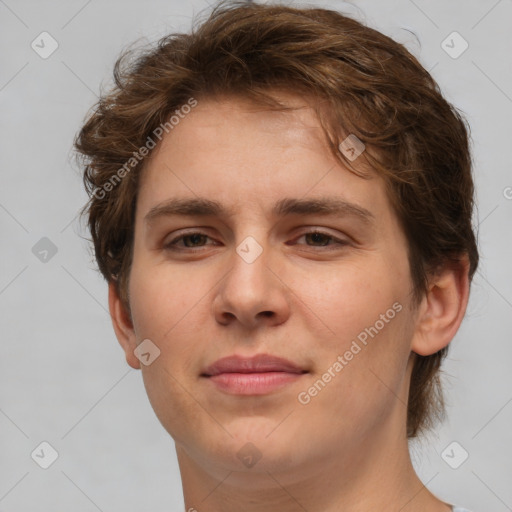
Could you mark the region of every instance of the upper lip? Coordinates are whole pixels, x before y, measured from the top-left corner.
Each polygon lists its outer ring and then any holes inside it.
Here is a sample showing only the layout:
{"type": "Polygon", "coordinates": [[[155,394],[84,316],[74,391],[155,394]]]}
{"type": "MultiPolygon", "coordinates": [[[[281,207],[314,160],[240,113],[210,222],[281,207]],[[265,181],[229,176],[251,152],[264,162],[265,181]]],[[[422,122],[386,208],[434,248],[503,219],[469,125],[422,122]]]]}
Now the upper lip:
{"type": "Polygon", "coordinates": [[[291,361],[278,357],[266,354],[259,354],[252,357],[246,357],[234,355],[222,358],[218,360],[206,368],[201,375],[206,376],[213,376],[225,373],[251,373],[280,372],[295,373],[299,374],[307,372],[291,361]]]}

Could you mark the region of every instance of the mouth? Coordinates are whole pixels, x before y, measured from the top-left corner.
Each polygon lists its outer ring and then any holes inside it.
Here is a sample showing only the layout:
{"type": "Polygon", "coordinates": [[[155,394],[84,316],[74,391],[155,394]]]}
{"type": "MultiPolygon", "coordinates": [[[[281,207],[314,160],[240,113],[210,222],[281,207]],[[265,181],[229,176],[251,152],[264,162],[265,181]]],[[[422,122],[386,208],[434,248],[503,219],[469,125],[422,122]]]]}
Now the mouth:
{"type": "Polygon", "coordinates": [[[214,385],[220,390],[229,394],[242,395],[263,395],[282,388],[298,380],[308,371],[288,360],[266,354],[261,354],[248,358],[235,355],[220,359],[205,369],[201,375],[214,385]]]}

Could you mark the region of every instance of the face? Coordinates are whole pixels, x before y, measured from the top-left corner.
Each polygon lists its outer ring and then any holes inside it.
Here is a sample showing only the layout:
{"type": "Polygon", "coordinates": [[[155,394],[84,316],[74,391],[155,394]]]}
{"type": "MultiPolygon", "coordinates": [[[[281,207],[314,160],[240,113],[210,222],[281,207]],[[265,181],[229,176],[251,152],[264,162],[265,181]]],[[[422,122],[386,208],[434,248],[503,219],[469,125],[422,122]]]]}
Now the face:
{"type": "Polygon", "coordinates": [[[348,171],[330,154],[317,118],[304,101],[290,96],[286,100],[300,109],[284,113],[263,110],[239,99],[203,100],[169,132],[155,151],[144,172],[137,201],[133,260],[129,284],[130,307],[133,328],[124,344],[130,365],[140,367],[132,351],[146,338],[161,351],[151,365],[140,364],[149,399],[161,423],[189,457],[206,466],[239,471],[245,470],[240,453],[261,454],[261,468],[312,467],[337,454],[353,454],[393,432],[405,430],[406,403],[414,321],[406,240],[387,197],[383,182],[376,174],[366,181],[348,171]],[[212,369],[212,364],[225,357],[251,358],[262,354],[287,360],[289,365],[264,357],[259,366],[237,359],[232,367],[212,369]],[[318,207],[323,201],[338,208],[318,207]],[[251,373],[241,375],[241,366],[251,373]]]}

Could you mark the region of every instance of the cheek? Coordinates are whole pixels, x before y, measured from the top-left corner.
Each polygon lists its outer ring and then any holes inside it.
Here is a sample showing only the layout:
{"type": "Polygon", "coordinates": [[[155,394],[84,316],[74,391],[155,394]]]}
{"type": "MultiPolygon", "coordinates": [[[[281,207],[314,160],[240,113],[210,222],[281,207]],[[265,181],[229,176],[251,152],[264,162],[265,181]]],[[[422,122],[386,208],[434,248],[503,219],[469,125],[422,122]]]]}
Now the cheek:
{"type": "Polygon", "coordinates": [[[164,428],[177,440],[186,439],[195,422],[199,421],[204,412],[198,405],[190,393],[193,377],[197,372],[198,346],[204,341],[198,316],[207,314],[207,303],[201,300],[205,292],[182,272],[170,272],[166,269],[153,268],[151,272],[138,270],[143,267],[134,265],[130,279],[131,307],[133,320],[137,341],[148,338],[160,348],[160,354],[150,366],[141,365],[143,381],[151,405],[164,428]]]}
{"type": "MultiPolygon", "coordinates": [[[[329,279],[314,280],[312,276],[305,278],[301,285],[307,292],[305,301],[328,329],[323,337],[316,336],[317,342],[314,348],[316,356],[315,378],[330,380],[317,403],[321,408],[334,401],[351,416],[355,418],[364,416],[370,411],[384,411],[380,408],[387,398],[394,397],[392,392],[399,393],[405,368],[410,351],[411,324],[408,318],[408,293],[409,282],[402,273],[388,265],[384,259],[368,259],[362,264],[348,263],[330,274],[329,279]],[[333,379],[326,373],[330,370],[337,375],[333,379]]],[[[313,340],[312,324],[308,322],[313,340]]],[[[321,382],[318,387],[323,389],[321,382]]]]}
{"type": "Polygon", "coordinates": [[[151,384],[153,391],[161,385],[162,389],[174,388],[185,379],[198,372],[198,361],[202,352],[199,347],[204,345],[208,333],[205,321],[210,311],[205,293],[209,289],[197,277],[170,268],[154,267],[149,271],[138,271],[145,266],[133,267],[130,285],[132,318],[137,341],[149,339],[160,349],[160,355],[153,365],[142,367],[144,378],[155,382],[151,384]]]}
{"type": "Polygon", "coordinates": [[[164,340],[171,336],[176,329],[181,329],[190,323],[189,316],[194,313],[194,309],[201,306],[200,300],[204,293],[189,273],[182,272],[179,268],[172,269],[162,266],[151,266],[142,261],[138,263],[134,262],[130,278],[130,302],[135,328],[138,338],[142,337],[155,338],[155,340],[164,340]]]}
{"type": "Polygon", "coordinates": [[[392,274],[387,270],[385,261],[379,258],[367,258],[362,262],[344,261],[334,269],[323,270],[319,267],[315,272],[305,273],[299,285],[304,302],[316,317],[316,322],[324,323],[326,334],[325,341],[332,339],[331,348],[343,349],[345,345],[376,323],[379,330],[386,330],[396,317],[398,306],[393,310],[393,304],[397,302],[402,303],[406,293],[407,282],[394,269],[392,274]],[[380,315],[384,315],[383,321],[380,315]]]}

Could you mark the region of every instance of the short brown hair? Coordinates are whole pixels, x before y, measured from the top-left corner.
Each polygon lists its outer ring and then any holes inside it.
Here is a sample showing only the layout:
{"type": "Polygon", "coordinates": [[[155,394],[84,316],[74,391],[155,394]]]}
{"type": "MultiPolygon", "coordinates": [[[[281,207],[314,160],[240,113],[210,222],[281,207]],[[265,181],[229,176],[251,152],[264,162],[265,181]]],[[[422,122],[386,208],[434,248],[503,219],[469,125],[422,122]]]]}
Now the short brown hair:
{"type": "MultiPolygon", "coordinates": [[[[75,142],[90,199],[85,208],[100,271],[109,282],[115,282],[121,299],[129,309],[128,284],[133,249],[134,217],[139,179],[146,159],[136,162],[119,180],[120,170],[178,108],[191,100],[237,95],[282,111],[288,108],[272,97],[272,92],[280,89],[319,100],[324,106],[316,111],[333,154],[349,169],[364,178],[364,174],[337,147],[348,134],[354,135],[367,146],[363,156],[368,164],[385,179],[388,195],[407,238],[414,299],[417,304],[426,291],[429,275],[441,266],[467,255],[470,264],[469,275],[470,282],[478,265],[478,251],[472,223],[474,196],[468,126],[463,116],[443,98],[437,83],[405,47],[362,23],[333,10],[229,1],[217,5],[206,20],[194,27],[190,34],[170,34],[149,49],[138,52],[127,51],[118,58],[114,70],[115,84],[111,91],[102,95],[77,136],[75,142]]],[[[433,355],[423,356],[416,354],[410,387],[407,420],[407,436],[411,438],[428,429],[444,416],[444,403],[439,376],[440,364],[448,352],[446,347],[433,355]]]]}

